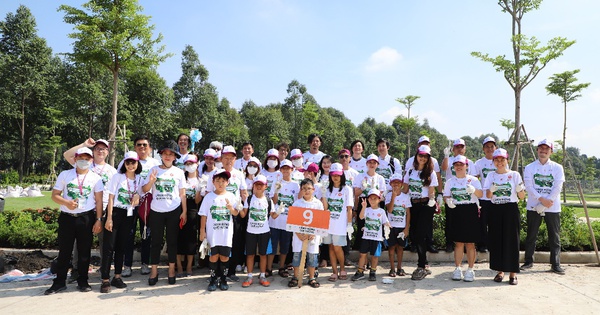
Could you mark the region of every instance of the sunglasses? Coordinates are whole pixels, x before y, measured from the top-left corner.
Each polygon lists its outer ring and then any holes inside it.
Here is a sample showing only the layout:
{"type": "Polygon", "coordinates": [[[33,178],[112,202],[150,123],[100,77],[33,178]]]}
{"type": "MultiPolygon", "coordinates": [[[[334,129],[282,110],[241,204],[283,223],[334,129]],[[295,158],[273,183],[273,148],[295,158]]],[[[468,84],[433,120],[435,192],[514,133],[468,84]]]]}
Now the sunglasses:
{"type": "Polygon", "coordinates": [[[341,159],[345,159],[351,157],[348,155],[340,155],[339,158],[341,159]]]}
{"type": "Polygon", "coordinates": [[[148,147],[148,143],[136,143],[136,146],[139,147],[148,147]]]}
{"type": "Polygon", "coordinates": [[[130,165],[135,164],[138,162],[134,160],[125,160],[125,165],[130,165]]]}

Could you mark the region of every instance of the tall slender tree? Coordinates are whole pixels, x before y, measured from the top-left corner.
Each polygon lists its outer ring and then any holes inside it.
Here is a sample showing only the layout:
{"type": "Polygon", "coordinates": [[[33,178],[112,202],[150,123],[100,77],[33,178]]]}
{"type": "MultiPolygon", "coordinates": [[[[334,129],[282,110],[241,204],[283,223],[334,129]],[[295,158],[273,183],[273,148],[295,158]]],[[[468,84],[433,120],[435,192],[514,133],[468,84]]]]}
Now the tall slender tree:
{"type": "Polygon", "coordinates": [[[409,95],[403,98],[397,98],[396,101],[404,105],[408,112],[406,119],[402,121],[401,125],[405,130],[407,134],[407,156],[411,156],[411,148],[412,146],[410,138],[410,131],[415,127],[417,123],[417,119],[411,119],[410,113],[415,101],[421,97],[419,96],[409,95]]]}
{"type": "MultiPolygon", "coordinates": [[[[149,24],[150,17],[140,13],[143,9],[136,0],[91,0],[82,5],[85,11],[68,5],[60,5],[59,11],[65,11],[64,21],[74,25],[75,32],[68,35],[75,40],[72,56],[78,61],[99,63],[111,72],[113,79],[112,111],[111,120],[108,130],[109,141],[115,141],[117,124],[119,81],[119,73],[124,68],[147,67],[155,66],[166,59],[171,54],[162,54],[164,46],[156,46],[162,41],[162,34],[152,39],[154,26],[149,24]]],[[[109,157],[109,163],[114,166],[114,146],[111,146],[111,151],[109,157]]]]}
{"type": "Polygon", "coordinates": [[[501,55],[496,57],[491,57],[487,54],[479,52],[472,52],[471,55],[487,62],[491,63],[497,72],[502,72],[505,79],[513,90],[515,103],[515,125],[516,131],[512,140],[516,151],[515,157],[512,162],[512,169],[516,171],[519,159],[519,141],[522,122],[520,117],[521,101],[521,94],[524,88],[528,86],[531,82],[547,65],[551,61],[561,56],[567,48],[574,44],[576,41],[570,41],[562,37],[556,37],[552,39],[544,46],[540,46],[540,42],[537,38],[525,36],[522,32],[522,24],[524,15],[530,11],[539,9],[542,0],[499,0],[498,3],[504,13],[508,13],[511,18],[511,28],[512,60],[507,59],[505,55],[501,55]]]}

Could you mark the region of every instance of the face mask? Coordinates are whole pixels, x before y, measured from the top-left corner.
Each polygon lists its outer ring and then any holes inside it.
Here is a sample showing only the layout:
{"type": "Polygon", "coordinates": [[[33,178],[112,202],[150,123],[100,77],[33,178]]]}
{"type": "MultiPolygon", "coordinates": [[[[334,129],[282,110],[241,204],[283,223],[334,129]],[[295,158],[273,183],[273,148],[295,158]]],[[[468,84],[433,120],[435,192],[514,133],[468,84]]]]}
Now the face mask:
{"type": "Polygon", "coordinates": [[[215,166],[217,169],[221,169],[223,165],[222,162],[215,162],[215,166]]]}
{"type": "Polygon", "coordinates": [[[91,163],[90,161],[86,160],[77,160],[76,163],[77,168],[84,170],[86,170],[90,167],[91,163]]]}
{"type": "Polygon", "coordinates": [[[248,167],[247,170],[248,174],[253,175],[255,175],[257,173],[258,169],[257,167],[248,167]]]}
{"type": "Polygon", "coordinates": [[[269,167],[270,168],[276,168],[278,163],[276,162],[278,161],[273,160],[269,160],[268,159],[267,164],[269,167]]]}
{"type": "Polygon", "coordinates": [[[297,159],[296,159],[292,161],[292,164],[297,168],[298,168],[302,167],[303,163],[303,159],[301,158],[297,159]]]}
{"type": "Polygon", "coordinates": [[[192,173],[195,172],[198,166],[197,164],[193,164],[189,165],[185,165],[185,169],[188,173],[192,173]]]}

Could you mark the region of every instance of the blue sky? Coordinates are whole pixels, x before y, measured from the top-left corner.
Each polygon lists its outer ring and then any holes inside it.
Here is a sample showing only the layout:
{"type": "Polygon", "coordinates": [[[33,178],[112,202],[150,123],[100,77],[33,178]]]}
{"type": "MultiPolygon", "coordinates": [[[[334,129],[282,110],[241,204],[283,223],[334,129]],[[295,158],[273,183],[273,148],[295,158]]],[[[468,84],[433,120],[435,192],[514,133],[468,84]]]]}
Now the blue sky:
{"type": "MultiPolygon", "coordinates": [[[[434,1],[299,1],[268,0],[208,1],[158,1],[142,0],[143,13],[151,16],[157,32],[163,33],[165,49],[175,55],[159,66],[160,73],[171,86],[180,78],[181,52],[187,44],[192,45],[211,74],[209,80],[217,87],[220,97],[225,97],[238,109],[245,100],[252,100],[260,106],[285,100],[287,84],[294,79],[305,85],[321,106],[339,108],[357,125],[369,116],[389,124],[399,114],[406,114],[406,109],[394,99],[408,95],[420,96],[411,112],[451,138],[467,135],[474,137],[491,131],[505,140],[507,133],[498,121],[502,118],[514,119],[514,101],[512,89],[490,65],[470,56],[471,51],[487,52],[492,55],[511,54],[510,37],[510,16],[502,12],[494,0],[434,1]]],[[[567,145],[579,147],[582,153],[600,157],[600,109],[600,62],[597,57],[597,32],[600,28],[600,2],[592,0],[545,0],[539,10],[526,14],[523,23],[523,34],[537,37],[543,44],[556,35],[577,41],[563,56],[549,64],[523,92],[521,119],[530,137],[536,141],[546,138],[554,140],[562,139],[563,106],[559,98],[544,91],[550,75],[579,68],[578,81],[593,83],[568,109],[567,145]]],[[[19,4],[27,5],[36,17],[40,37],[45,37],[55,53],[71,51],[71,41],[66,35],[72,31],[72,26],[63,22],[64,13],[55,11],[61,3],[79,7],[84,1],[3,0],[0,4],[0,18],[4,19],[7,13],[16,11],[19,4]]]]}

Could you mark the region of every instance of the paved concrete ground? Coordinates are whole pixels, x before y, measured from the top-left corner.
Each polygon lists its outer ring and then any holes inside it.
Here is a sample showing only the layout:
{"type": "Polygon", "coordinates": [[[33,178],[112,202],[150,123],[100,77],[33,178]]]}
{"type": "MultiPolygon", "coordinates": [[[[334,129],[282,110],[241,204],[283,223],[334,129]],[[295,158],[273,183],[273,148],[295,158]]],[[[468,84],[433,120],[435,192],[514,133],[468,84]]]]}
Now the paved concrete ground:
{"type": "MultiPolygon", "coordinates": [[[[377,282],[340,280],[334,283],[327,281],[331,268],[322,268],[320,277],[321,287],[316,290],[306,285],[301,288],[287,288],[287,280],[275,275],[269,288],[256,284],[249,288],[242,288],[240,283],[232,283],[229,291],[206,292],[208,273],[207,269],[194,270],[194,276],[176,280],[176,285],[167,285],[166,267],[161,267],[159,283],[154,287],[148,287],[147,276],[139,275],[139,268],[134,268],[134,275],[125,281],[129,286],[125,289],[115,289],[109,294],[99,294],[99,274],[93,274],[90,279],[93,291],[86,293],[77,292],[74,284],[69,284],[67,291],[44,297],[43,292],[51,285],[51,281],[24,282],[0,284],[0,313],[4,315],[15,314],[179,314],[202,313],[210,309],[221,314],[358,314],[392,313],[467,314],[596,314],[600,313],[600,270],[597,264],[562,264],[567,273],[562,276],[549,272],[549,264],[537,263],[532,270],[519,274],[519,284],[515,286],[508,285],[508,275],[501,284],[491,281],[496,272],[490,271],[487,263],[477,263],[475,267],[476,281],[471,283],[450,280],[454,264],[431,262],[433,274],[420,281],[412,281],[409,276],[394,278],[393,284],[383,284],[381,280],[386,276],[390,266],[384,263],[378,268],[377,282]]],[[[404,269],[410,273],[415,269],[415,262],[405,262],[404,269]]],[[[349,275],[355,271],[355,267],[348,267],[349,275]]]]}

